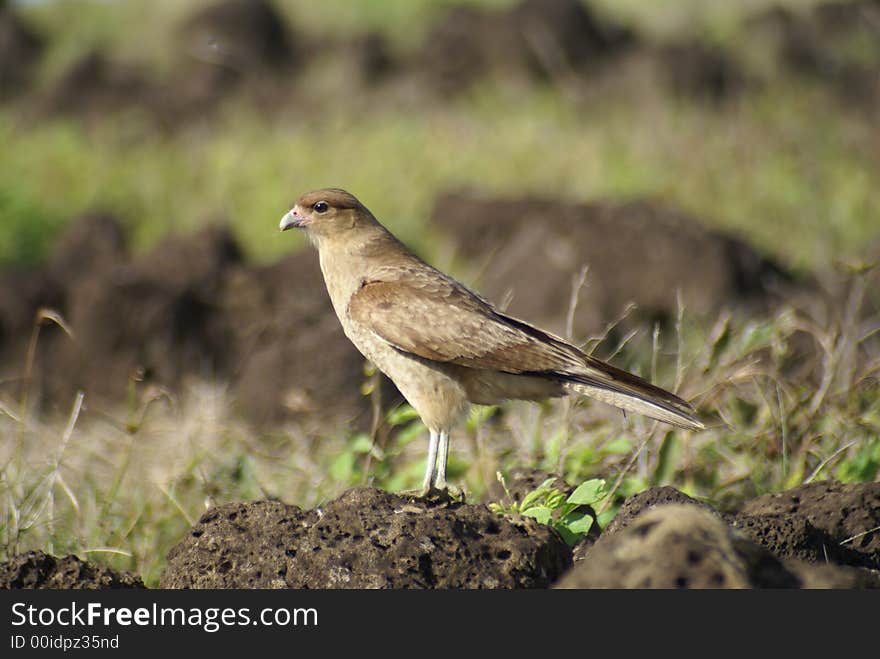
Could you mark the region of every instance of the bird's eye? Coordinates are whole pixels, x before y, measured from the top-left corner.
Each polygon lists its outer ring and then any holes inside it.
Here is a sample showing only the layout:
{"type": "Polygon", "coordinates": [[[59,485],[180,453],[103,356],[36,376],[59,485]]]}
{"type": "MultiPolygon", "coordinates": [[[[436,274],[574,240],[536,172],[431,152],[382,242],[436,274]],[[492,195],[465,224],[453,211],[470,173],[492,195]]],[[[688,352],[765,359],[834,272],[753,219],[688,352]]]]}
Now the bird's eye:
{"type": "Polygon", "coordinates": [[[329,205],[324,201],[317,201],[312,207],[315,212],[320,213],[324,213],[329,209],[329,205]]]}

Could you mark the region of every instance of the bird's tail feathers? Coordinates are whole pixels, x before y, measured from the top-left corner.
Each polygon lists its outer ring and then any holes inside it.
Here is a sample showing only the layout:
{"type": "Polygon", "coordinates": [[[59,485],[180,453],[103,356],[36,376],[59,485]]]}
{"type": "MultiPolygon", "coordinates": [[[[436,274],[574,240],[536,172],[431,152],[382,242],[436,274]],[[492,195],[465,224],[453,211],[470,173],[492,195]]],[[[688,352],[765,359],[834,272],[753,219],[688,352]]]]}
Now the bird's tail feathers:
{"type": "Polygon", "coordinates": [[[588,396],[630,412],[638,413],[675,426],[691,430],[701,430],[706,426],[697,418],[691,405],[682,399],[672,394],[630,375],[632,382],[624,382],[585,381],[580,378],[566,379],[564,386],[568,390],[588,396]]]}

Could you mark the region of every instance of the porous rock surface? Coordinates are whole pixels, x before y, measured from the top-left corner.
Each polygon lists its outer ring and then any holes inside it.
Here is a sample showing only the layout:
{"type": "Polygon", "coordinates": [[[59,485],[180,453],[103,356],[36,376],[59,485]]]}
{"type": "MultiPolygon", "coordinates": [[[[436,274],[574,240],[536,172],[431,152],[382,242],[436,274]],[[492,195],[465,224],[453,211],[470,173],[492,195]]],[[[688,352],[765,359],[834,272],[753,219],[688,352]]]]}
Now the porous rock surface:
{"type": "Polygon", "coordinates": [[[26,553],[15,555],[0,564],[0,589],[117,589],[145,587],[140,577],[128,572],[118,572],[107,567],[93,564],[82,560],[74,555],[56,557],[41,551],[31,551],[26,553]]]}
{"type": "Polygon", "coordinates": [[[571,552],[555,531],[528,518],[509,519],[492,513],[485,506],[454,503],[432,503],[368,488],[355,488],[318,509],[306,512],[291,506],[269,502],[230,505],[207,512],[186,538],[169,553],[169,565],[160,583],[165,587],[247,587],[343,588],[546,588],[571,565],[571,552]]]}

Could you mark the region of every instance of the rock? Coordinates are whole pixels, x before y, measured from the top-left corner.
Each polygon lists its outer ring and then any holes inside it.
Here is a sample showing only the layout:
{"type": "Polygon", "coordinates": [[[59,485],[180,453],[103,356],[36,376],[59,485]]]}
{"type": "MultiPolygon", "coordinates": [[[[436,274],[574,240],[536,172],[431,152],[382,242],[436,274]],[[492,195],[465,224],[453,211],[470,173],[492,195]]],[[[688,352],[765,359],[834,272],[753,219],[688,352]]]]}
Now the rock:
{"type": "Polygon", "coordinates": [[[145,587],[140,577],[128,572],[119,573],[109,568],[83,561],[73,554],[58,558],[40,551],[33,551],[13,556],[0,565],[0,589],[117,589],[145,587]]]}
{"type": "Polygon", "coordinates": [[[317,519],[317,514],[275,501],[258,501],[251,503],[232,503],[214,508],[205,513],[184,539],[169,552],[167,565],[159,583],[162,588],[237,588],[260,589],[285,588],[287,552],[317,519]]]}
{"type": "Polygon", "coordinates": [[[829,564],[819,564],[793,559],[783,561],[784,567],[800,581],[800,587],[804,589],[880,589],[880,572],[874,570],[829,564]]]}

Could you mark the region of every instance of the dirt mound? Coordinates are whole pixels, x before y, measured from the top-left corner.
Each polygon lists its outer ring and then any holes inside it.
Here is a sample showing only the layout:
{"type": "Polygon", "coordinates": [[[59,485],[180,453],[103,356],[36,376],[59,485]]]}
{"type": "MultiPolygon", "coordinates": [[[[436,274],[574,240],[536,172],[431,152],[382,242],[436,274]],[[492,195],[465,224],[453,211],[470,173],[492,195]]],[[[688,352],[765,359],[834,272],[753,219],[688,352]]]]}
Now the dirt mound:
{"type": "Polygon", "coordinates": [[[17,555],[0,564],[0,589],[104,589],[145,588],[141,578],[128,572],[120,573],[103,566],[94,565],[83,561],[73,554],[58,558],[39,551],[32,551],[25,554],[17,555]]]}
{"type": "Polygon", "coordinates": [[[823,481],[806,484],[780,493],[764,495],[746,503],[734,520],[735,526],[782,557],[790,555],[818,561],[825,560],[848,565],[869,567],[880,571],[880,483],[844,484],[833,481],[823,481]],[[772,534],[764,529],[777,524],[781,529],[772,534]]]}
{"type": "Polygon", "coordinates": [[[651,510],[659,506],[674,504],[685,505],[691,505],[713,513],[714,509],[706,503],[699,501],[669,486],[654,487],[629,497],[603,531],[604,534],[610,535],[621,531],[631,524],[634,519],[645,511],[651,510]]]}
{"type": "MultiPolygon", "coordinates": [[[[530,518],[497,515],[482,505],[428,502],[369,488],[356,488],[310,512],[275,501],[225,504],[208,511],[167,556],[168,564],[159,584],[165,588],[433,588],[781,588],[880,588],[877,554],[877,484],[846,485],[829,480],[754,499],[735,515],[724,515],[670,487],[654,488],[629,498],[616,518],[573,564],[572,551],[553,529],[530,518]]],[[[144,587],[139,578],[82,562],[73,555],[59,559],[36,551],[0,563],[0,588],[85,588],[144,587]]],[[[510,477],[508,489],[531,489],[553,475],[525,469],[510,477]]],[[[570,488],[561,479],[556,481],[561,489],[570,488]]]]}
{"type": "MultiPolygon", "coordinates": [[[[178,385],[188,375],[211,379],[229,373],[229,336],[218,313],[217,299],[228,269],[238,262],[237,250],[230,235],[225,230],[207,229],[192,236],[167,240],[144,258],[124,264],[109,259],[110,267],[73,280],[67,291],[64,315],[75,332],[74,341],[58,336],[46,351],[42,363],[49,395],[54,398],[71,394],[71,390],[80,389],[109,400],[122,400],[133,374],[164,386],[178,385]]],[[[57,252],[52,262],[64,262],[63,255],[57,252]]]]}
{"type": "Polygon", "coordinates": [[[296,52],[286,24],[271,4],[262,0],[224,0],[198,11],[184,22],[178,30],[178,41],[183,52],[196,59],[242,73],[269,70],[279,71],[290,65],[295,60],[296,52]]]}
{"type": "Polygon", "coordinates": [[[804,561],[782,561],[765,548],[741,537],[712,512],[693,505],[672,503],[647,510],[618,532],[604,534],[585,557],[555,585],[560,588],[796,588],[801,587],[880,588],[880,576],[869,571],[830,565],[813,565],[804,561]]]}
{"type": "Polygon", "coordinates": [[[873,108],[880,100],[880,3],[876,0],[857,0],[848,2],[831,2],[818,5],[806,12],[797,13],[781,8],[775,8],[759,14],[749,22],[750,31],[762,34],[769,40],[783,69],[827,82],[843,99],[873,108]]]}
{"type": "Polygon", "coordinates": [[[749,555],[737,550],[732,532],[716,515],[692,505],[668,504],[639,515],[619,533],[603,535],[585,558],[556,585],[561,588],[741,588],[775,586],[792,587],[797,584],[794,579],[765,582],[755,578],[758,569],[769,554],[754,563],[749,555]]]}
{"type": "Polygon", "coordinates": [[[133,108],[150,109],[155,103],[155,87],[144,71],[135,66],[114,61],[97,51],[90,51],[75,61],[61,75],[48,90],[40,104],[42,112],[50,115],[59,114],[70,114],[96,121],[107,113],[133,108]]]}
{"type": "Polygon", "coordinates": [[[5,2],[0,2],[0,103],[27,89],[33,78],[34,70],[40,59],[44,48],[43,39],[27,27],[5,2]]]}
{"type": "Polygon", "coordinates": [[[611,320],[620,316],[630,301],[638,306],[631,320],[644,322],[674,318],[677,311],[677,292],[680,288],[686,312],[700,316],[713,313],[723,306],[749,307],[755,311],[772,306],[778,292],[792,279],[784,270],[739,239],[706,228],[691,216],[647,202],[571,204],[550,199],[503,199],[479,197],[471,194],[451,193],[437,199],[431,221],[465,263],[471,263],[479,276],[473,286],[498,303],[512,292],[513,296],[507,311],[563,335],[575,276],[583,266],[588,266],[587,282],[574,315],[575,337],[598,332],[611,320]]]}
{"type": "Polygon", "coordinates": [[[260,501],[252,503],[231,503],[212,509],[203,515],[184,540],[168,553],[168,566],[162,576],[160,584],[162,588],[245,588],[251,589],[285,588],[286,564],[290,549],[319,517],[315,511],[304,512],[300,508],[273,501],[260,501]]]}
{"type": "Polygon", "coordinates": [[[717,46],[712,46],[696,41],[679,41],[647,49],[647,53],[656,60],[659,73],[665,77],[671,90],[680,97],[700,99],[716,102],[729,98],[744,90],[750,82],[742,69],[729,53],[717,46]]]}
{"type": "Polygon", "coordinates": [[[271,5],[263,0],[226,0],[198,11],[183,22],[176,30],[175,64],[170,74],[160,79],[140,67],[118,62],[97,51],[90,52],[74,62],[50,87],[39,101],[40,110],[47,115],[62,114],[75,115],[88,121],[99,120],[108,113],[130,110],[155,120],[158,127],[173,130],[181,121],[213,114],[225,99],[235,92],[241,91],[252,101],[267,109],[283,95],[299,61],[296,39],[291,36],[291,29],[271,5]]]}
{"type": "MultiPolygon", "coordinates": [[[[237,357],[233,385],[237,404],[247,417],[261,423],[278,422],[286,418],[315,419],[314,430],[327,433],[327,420],[335,419],[359,427],[369,427],[368,402],[360,393],[360,386],[364,381],[364,360],[344,335],[329,301],[315,255],[310,250],[284,258],[273,265],[237,269],[229,278],[221,300],[223,315],[228,320],[237,357]]],[[[399,396],[391,383],[383,378],[385,401],[394,402],[399,396]]]]}
{"type": "Polygon", "coordinates": [[[593,68],[604,58],[630,44],[634,37],[630,32],[607,21],[600,21],[585,4],[576,0],[525,0],[507,11],[494,11],[462,6],[450,9],[430,30],[414,64],[432,87],[445,92],[460,91],[476,80],[490,73],[519,76],[534,80],[552,79],[593,68]]]}
{"type": "Polygon", "coordinates": [[[849,530],[867,540],[865,546],[872,549],[876,530],[876,496],[878,484],[848,485],[826,480],[750,501],[737,515],[720,515],[709,506],[669,487],[652,488],[628,499],[594,545],[582,553],[575,549],[576,567],[559,582],[559,587],[657,587],[662,588],[729,587],[880,588],[880,575],[873,551],[866,557],[846,547],[849,530]],[[834,515],[829,512],[840,506],[834,515]]]}
{"type": "MultiPolygon", "coordinates": [[[[0,379],[15,398],[37,309],[47,306],[59,312],[74,333],[72,338],[50,322],[41,329],[35,364],[32,398],[65,408],[78,388],[84,390],[92,407],[114,405],[126,399],[131,377],[177,393],[189,377],[229,382],[241,414],[259,424],[294,420],[328,433],[339,427],[369,428],[370,404],[360,393],[365,361],[342,333],[329,302],[314,254],[307,249],[266,267],[244,264],[237,241],[227,229],[215,225],[189,236],[172,236],[141,257],[131,259],[121,223],[107,214],[88,214],[71,224],[58,241],[45,269],[28,273],[0,274],[0,352],[4,366],[0,379]]],[[[386,382],[384,400],[393,402],[398,393],[386,382]]]]}
{"type": "Polygon", "coordinates": [[[248,587],[253,583],[275,587],[284,582],[291,588],[547,588],[570,564],[570,551],[553,530],[530,519],[512,520],[497,516],[481,505],[433,505],[369,488],[357,488],[309,513],[278,504],[267,510],[268,503],[235,504],[207,513],[184,541],[169,553],[169,566],[161,580],[164,587],[248,587]],[[227,551],[223,544],[246,548],[243,555],[227,551]]]}

